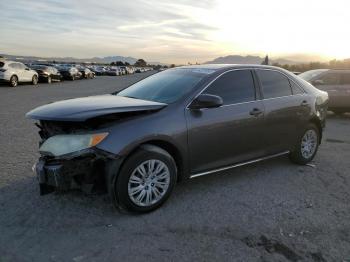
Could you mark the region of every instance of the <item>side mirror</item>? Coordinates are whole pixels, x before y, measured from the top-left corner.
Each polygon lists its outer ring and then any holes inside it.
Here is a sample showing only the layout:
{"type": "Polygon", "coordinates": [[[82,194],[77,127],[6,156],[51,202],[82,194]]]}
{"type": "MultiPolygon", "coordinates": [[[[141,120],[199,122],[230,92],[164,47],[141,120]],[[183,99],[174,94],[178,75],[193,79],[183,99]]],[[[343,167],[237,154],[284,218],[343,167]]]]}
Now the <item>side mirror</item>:
{"type": "Polygon", "coordinates": [[[314,85],[323,85],[324,83],[324,81],[319,79],[320,80],[316,80],[311,83],[314,85]]]}
{"type": "Polygon", "coordinates": [[[223,105],[223,99],[220,97],[215,95],[205,94],[200,94],[191,104],[189,107],[191,109],[213,108],[219,107],[223,105]]]}

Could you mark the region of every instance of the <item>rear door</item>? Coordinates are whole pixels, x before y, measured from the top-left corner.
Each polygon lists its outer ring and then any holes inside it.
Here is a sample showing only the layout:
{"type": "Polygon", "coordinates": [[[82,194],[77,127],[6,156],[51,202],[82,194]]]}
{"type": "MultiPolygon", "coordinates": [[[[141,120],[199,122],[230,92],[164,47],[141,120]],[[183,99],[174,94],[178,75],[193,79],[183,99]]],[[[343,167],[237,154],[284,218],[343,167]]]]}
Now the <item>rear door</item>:
{"type": "Polygon", "coordinates": [[[264,111],[263,102],[258,100],[252,70],[245,70],[235,70],[227,72],[222,75],[212,83],[201,93],[216,95],[222,98],[224,103],[221,107],[196,110],[186,109],[186,117],[188,128],[188,142],[190,155],[191,173],[198,173],[230,165],[236,163],[256,158],[264,155],[263,133],[264,123],[264,111]]]}
{"type": "Polygon", "coordinates": [[[266,148],[269,154],[273,154],[291,150],[296,143],[297,139],[304,128],[311,110],[311,102],[309,97],[298,84],[279,71],[266,69],[257,69],[256,72],[260,81],[261,88],[265,110],[265,120],[266,132],[265,136],[266,148]]]}
{"type": "Polygon", "coordinates": [[[27,68],[24,64],[20,63],[16,63],[16,65],[18,69],[19,74],[22,76],[22,81],[24,81],[28,82],[32,80],[33,73],[29,70],[27,68]]]}

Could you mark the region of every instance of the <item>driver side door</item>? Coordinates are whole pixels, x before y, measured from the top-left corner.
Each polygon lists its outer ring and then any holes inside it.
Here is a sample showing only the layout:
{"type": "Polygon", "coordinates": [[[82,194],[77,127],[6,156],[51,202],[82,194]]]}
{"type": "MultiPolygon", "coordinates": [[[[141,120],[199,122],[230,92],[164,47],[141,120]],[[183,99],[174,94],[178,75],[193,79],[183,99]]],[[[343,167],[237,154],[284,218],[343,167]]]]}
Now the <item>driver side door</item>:
{"type": "Polygon", "coordinates": [[[233,164],[258,158],[265,154],[264,143],[264,106],[262,101],[258,99],[258,95],[257,88],[254,83],[253,71],[246,69],[241,70],[235,70],[226,72],[209,85],[202,93],[220,96],[223,100],[223,105],[216,108],[211,108],[193,109],[187,108],[185,113],[188,129],[188,142],[190,157],[191,173],[195,174],[225,167],[233,164]]]}

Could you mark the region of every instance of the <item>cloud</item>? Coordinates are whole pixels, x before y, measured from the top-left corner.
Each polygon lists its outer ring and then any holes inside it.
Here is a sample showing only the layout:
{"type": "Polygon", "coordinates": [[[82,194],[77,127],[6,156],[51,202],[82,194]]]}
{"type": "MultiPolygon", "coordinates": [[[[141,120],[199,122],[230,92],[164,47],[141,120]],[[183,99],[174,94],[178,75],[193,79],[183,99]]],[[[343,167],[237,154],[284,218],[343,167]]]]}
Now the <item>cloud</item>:
{"type": "Polygon", "coordinates": [[[191,16],[185,13],[192,10],[196,11],[210,7],[215,2],[211,1],[199,1],[195,2],[186,0],[174,1],[166,0],[162,1],[148,0],[119,1],[109,0],[102,1],[90,0],[81,1],[57,0],[39,0],[30,2],[23,0],[1,0],[0,7],[2,14],[0,18],[1,27],[0,29],[1,39],[7,39],[0,44],[1,52],[8,53],[35,55],[91,57],[97,55],[129,55],[138,56],[147,55],[147,47],[153,48],[158,46],[165,52],[173,50],[176,45],[170,42],[166,45],[158,39],[170,37],[172,42],[182,41],[182,45],[186,45],[187,41],[209,41],[206,34],[216,28],[194,20],[191,16]]]}

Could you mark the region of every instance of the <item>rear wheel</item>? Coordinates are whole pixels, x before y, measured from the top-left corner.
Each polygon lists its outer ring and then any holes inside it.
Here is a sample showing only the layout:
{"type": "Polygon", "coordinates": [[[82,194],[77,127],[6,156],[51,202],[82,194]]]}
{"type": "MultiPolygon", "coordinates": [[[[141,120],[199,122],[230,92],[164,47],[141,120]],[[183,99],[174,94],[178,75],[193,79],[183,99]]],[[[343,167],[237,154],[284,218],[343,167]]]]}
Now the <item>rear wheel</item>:
{"type": "Polygon", "coordinates": [[[161,206],[167,199],[175,186],[177,174],[176,164],[173,158],[164,149],[149,145],[145,145],[128,158],[122,167],[114,185],[114,194],[116,197],[117,205],[123,209],[133,212],[149,212],[161,206]]]}
{"type": "Polygon", "coordinates": [[[12,76],[11,76],[9,84],[11,87],[16,87],[18,84],[18,77],[14,75],[12,76]]]}
{"type": "Polygon", "coordinates": [[[38,83],[38,76],[37,75],[33,75],[32,80],[32,85],[37,85],[38,83]]]}
{"type": "Polygon", "coordinates": [[[295,149],[290,155],[290,159],[295,163],[304,165],[308,163],[313,159],[317,152],[319,144],[320,138],[320,132],[316,125],[312,123],[310,123],[305,130],[302,136],[298,139],[298,143],[295,147],[295,149]]]}

